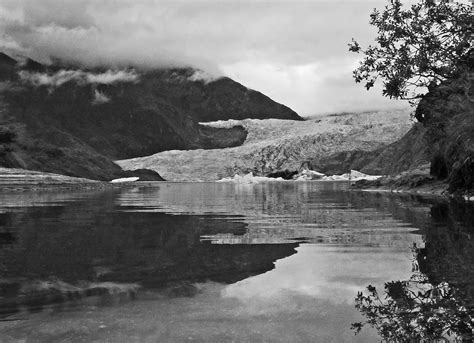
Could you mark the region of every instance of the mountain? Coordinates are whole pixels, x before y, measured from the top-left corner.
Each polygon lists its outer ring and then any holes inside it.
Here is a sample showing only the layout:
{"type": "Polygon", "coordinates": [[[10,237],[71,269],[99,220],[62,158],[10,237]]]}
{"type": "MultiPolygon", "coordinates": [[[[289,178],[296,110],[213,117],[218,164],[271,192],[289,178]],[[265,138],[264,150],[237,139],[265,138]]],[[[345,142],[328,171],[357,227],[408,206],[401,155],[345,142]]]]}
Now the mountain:
{"type": "Polygon", "coordinates": [[[471,68],[431,89],[420,101],[414,114],[415,124],[410,118],[409,111],[335,115],[306,121],[289,123],[272,119],[217,122],[207,125],[220,128],[241,125],[249,132],[243,146],[225,149],[190,151],[167,151],[144,157],[117,161],[124,169],[144,168],[157,169],[167,178],[174,180],[214,180],[245,173],[252,172],[256,175],[263,175],[286,170],[292,172],[304,166],[327,174],[342,174],[354,169],[368,174],[387,175],[391,177],[359,185],[363,187],[397,188],[408,190],[418,187],[426,187],[423,191],[439,193],[444,190],[460,194],[474,194],[474,93],[473,89],[474,73],[471,68]]]}
{"type": "Polygon", "coordinates": [[[101,68],[87,69],[61,64],[46,66],[29,59],[17,61],[4,54],[0,54],[0,166],[24,168],[103,180],[124,176],[123,172],[112,160],[148,155],[167,150],[180,149],[207,149],[237,146],[243,143],[247,134],[243,126],[224,129],[198,125],[203,121],[252,118],[272,118],[302,120],[295,112],[260,93],[249,89],[226,77],[215,79],[198,70],[189,68],[145,70],[137,69],[109,70],[101,68]]]}

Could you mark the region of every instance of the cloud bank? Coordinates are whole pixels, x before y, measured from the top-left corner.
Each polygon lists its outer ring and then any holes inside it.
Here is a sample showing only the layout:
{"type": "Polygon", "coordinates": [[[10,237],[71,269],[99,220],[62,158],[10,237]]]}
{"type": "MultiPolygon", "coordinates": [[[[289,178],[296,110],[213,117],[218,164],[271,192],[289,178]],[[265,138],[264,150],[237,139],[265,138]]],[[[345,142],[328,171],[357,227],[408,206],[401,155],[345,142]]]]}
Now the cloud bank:
{"type": "Polygon", "coordinates": [[[347,44],[353,36],[363,43],[369,43],[375,35],[368,23],[368,17],[373,7],[382,7],[386,1],[359,1],[355,0],[335,1],[308,0],[304,1],[242,1],[236,2],[195,0],[191,1],[113,0],[0,0],[0,51],[27,55],[44,63],[54,57],[89,66],[104,66],[118,68],[131,66],[146,67],[195,66],[215,76],[225,75],[233,78],[247,86],[254,88],[289,106],[304,115],[334,111],[397,107],[401,106],[384,98],[375,91],[368,93],[352,81],[352,70],[358,58],[347,51],[347,44]]]}
{"type": "Polygon", "coordinates": [[[19,72],[20,79],[24,82],[29,83],[35,86],[46,86],[54,88],[61,86],[65,83],[73,81],[79,84],[111,84],[119,82],[134,82],[138,81],[138,75],[133,71],[116,70],[118,71],[109,70],[103,73],[96,73],[86,72],[79,70],[61,70],[52,74],[36,72],[22,71],[19,72]]]}

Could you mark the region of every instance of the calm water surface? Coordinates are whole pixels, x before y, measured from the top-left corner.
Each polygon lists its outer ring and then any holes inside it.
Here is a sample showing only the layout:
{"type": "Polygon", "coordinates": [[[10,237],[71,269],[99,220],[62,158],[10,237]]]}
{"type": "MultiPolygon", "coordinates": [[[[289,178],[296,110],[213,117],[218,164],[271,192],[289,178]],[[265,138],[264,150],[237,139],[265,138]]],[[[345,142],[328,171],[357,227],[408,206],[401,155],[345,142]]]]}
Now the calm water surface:
{"type": "Polygon", "coordinates": [[[435,283],[447,281],[461,288],[466,299],[473,295],[473,205],[412,196],[349,191],[346,183],[316,182],[275,182],[250,185],[218,183],[160,183],[156,185],[104,191],[21,193],[0,193],[0,342],[63,342],[72,341],[147,342],[190,341],[213,342],[380,342],[377,330],[366,327],[355,337],[350,324],[365,319],[353,305],[356,295],[370,284],[382,289],[385,282],[411,279],[416,273],[435,283]]]}

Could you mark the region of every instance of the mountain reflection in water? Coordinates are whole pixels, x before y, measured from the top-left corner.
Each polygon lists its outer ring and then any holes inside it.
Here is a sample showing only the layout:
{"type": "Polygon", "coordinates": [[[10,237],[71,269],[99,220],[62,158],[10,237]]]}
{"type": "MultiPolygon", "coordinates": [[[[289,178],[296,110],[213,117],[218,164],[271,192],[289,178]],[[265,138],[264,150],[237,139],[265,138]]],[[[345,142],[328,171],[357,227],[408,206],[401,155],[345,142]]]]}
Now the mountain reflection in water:
{"type": "Polygon", "coordinates": [[[0,341],[14,341],[27,338],[33,330],[38,341],[73,340],[125,341],[130,340],[180,341],[190,339],[212,341],[317,341],[334,342],[353,341],[368,342],[381,340],[375,330],[365,329],[356,337],[349,328],[351,323],[360,322],[363,318],[354,307],[354,297],[369,284],[382,288],[384,283],[393,280],[408,280],[411,275],[411,248],[415,242],[419,248],[419,269],[432,282],[448,281],[463,287],[465,295],[472,291],[472,206],[406,195],[348,192],[346,183],[297,182],[280,182],[251,185],[239,185],[219,183],[161,183],[156,185],[95,192],[0,193],[0,341]],[[448,259],[459,267],[441,267],[448,259]]]}

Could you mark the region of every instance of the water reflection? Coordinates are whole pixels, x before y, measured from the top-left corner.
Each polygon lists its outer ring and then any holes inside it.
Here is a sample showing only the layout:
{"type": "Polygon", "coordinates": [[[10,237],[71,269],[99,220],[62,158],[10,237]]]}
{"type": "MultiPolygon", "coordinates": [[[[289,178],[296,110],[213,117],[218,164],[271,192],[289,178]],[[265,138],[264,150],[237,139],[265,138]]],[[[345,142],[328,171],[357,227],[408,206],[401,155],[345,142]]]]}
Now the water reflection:
{"type": "Polygon", "coordinates": [[[27,325],[0,323],[0,330],[7,333],[5,341],[25,339],[28,330],[37,332],[42,341],[55,341],[57,329],[64,333],[61,339],[75,337],[75,326],[84,327],[84,341],[115,341],[137,340],[182,341],[191,337],[203,341],[317,341],[334,342],[355,341],[366,342],[379,341],[377,331],[365,330],[355,338],[348,326],[363,319],[353,306],[354,296],[369,283],[381,289],[388,280],[408,280],[412,272],[411,246],[418,245],[418,268],[431,282],[457,279],[457,285],[464,283],[466,293],[472,288],[471,264],[454,268],[438,266],[446,260],[457,259],[472,262],[472,208],[414,196],[352,192],[342,183],[287,183],[249,185],[209,183],[193,184],[163,183],[156,186],[97,192],[0,194],[0,311],[5,321],[17,318],[28,319],[27,325]],[[113,328],[106,334],[99,330],[97,322],[113,328]],[[128,328],[128,323],[134,323],[134,330],[128,328]]]}
{"type": "Polygon", "coordinates": [[[384,295],[378,293],[376,286],[368,285],[366,293],[360,291],[356,298],[356,308],[366,317],[366,321],[353,323],[352,327],[356,334],[360,332],[364,325],[368,324],[377,330],[382,338],[389,341],[409,341],[424,342],[441,341],[472,342],[473,321],[465,299],[460,294],[456,287],[444,282],[437,285],[432,285],[427,280],[419,279],[405,281],[391,281],[384,284],[384,295]]]}
{"type": "Polygon", "coordinates": [[[215,244],[242,244],[289,243],[295,240],[318,243],[361,244],[408,247],[415,241],[422,245],[419,229],[429,216],[429,208],[411,198],[403,199],[376,194],[355,193],[347,192],[348,183],[288,183],[276,183],[247,185],[235,184],[195,184],[191,187],[187,184],[175,184],[156,188],[142,189],[138,188],[122,193],[117,202],[129,210],[150,213],[163,213],[197,215],[209,217],[217,214],[234,222],[245,222],[246,230],[243,234],[224,231],[211,235],[203,235],[203,240],[208,240],[215,244]],[[412,217],[417,219],[411,225],[412,217]]]}
{"type": "Polygon", "coordinates": [[[326,301],[333,304],[351,304],[358,289],[369,283],[378,284],[383,284],[387,278],[396,276],[401,278],[409,276],[409,268],[410,264],[409,255],[406,250],[380,247],[362,247],[331,245],[306,244],[297,248],[298,253],[290,257],[276,262],[276,268],[264,274],[251,277],[228,286],[224,292],[224,296],[235,297],[250,303],[262,298],[267,302],[279,303],[290,294],[297,294],[304,296],[326,301]]]}
{"type": "Polygon", "coordinates": [[[474,324],[474,272],[472,266],[474,255],[473,233],[474,225],[474,213],[472,205],[452,200],[447,202],[433,204],[430,208],[431,225],[425,232],[424,239],[426,243],[424,248],[418,248],[414,243],[412,269],[413,275],[408,279],[385,282],[383,295],[372,285],[367,286],[366,292],[358,292],[356,299],[356,308],[366,317],[365,321],[353,323],[353,328],[358,334],[366,324],[376,329],[383,338],[392,341],[443,341],[472,342],[474,324]]]}
{"type": "Polygon", "coordinates": [[[173,283],[174,289],[186,289],[187,286],[175,286],[181,282],[191,283],[209,280],[230,283],[272,269],[274,261],[294,253],[297,244],[253,246],[247,245],[221,247],[201,242],[201,236],[221,232],[242,233],[246,231],[246,223],[221,219],[218,215],[212,216],[212,220],[198,216],[178,216],[165,213],[141,213],[128,211],[126,206],[116,205],[116,199],[120,192],[110,191],[93,194],[79,194],[58,206],[58,199],[51,194],[37,206],[22,207],[22,202],[15,207],[11,202],[2,208],[13,210],[2,214],[1,230],[3,239],[0,251],[0,312],[6,313],[15,312],[20,305],[37,309],[49,303],[65,301],[80,296],[114,291],[110,283],[137,283],[146,288],[160,288],[173,283]]]}

